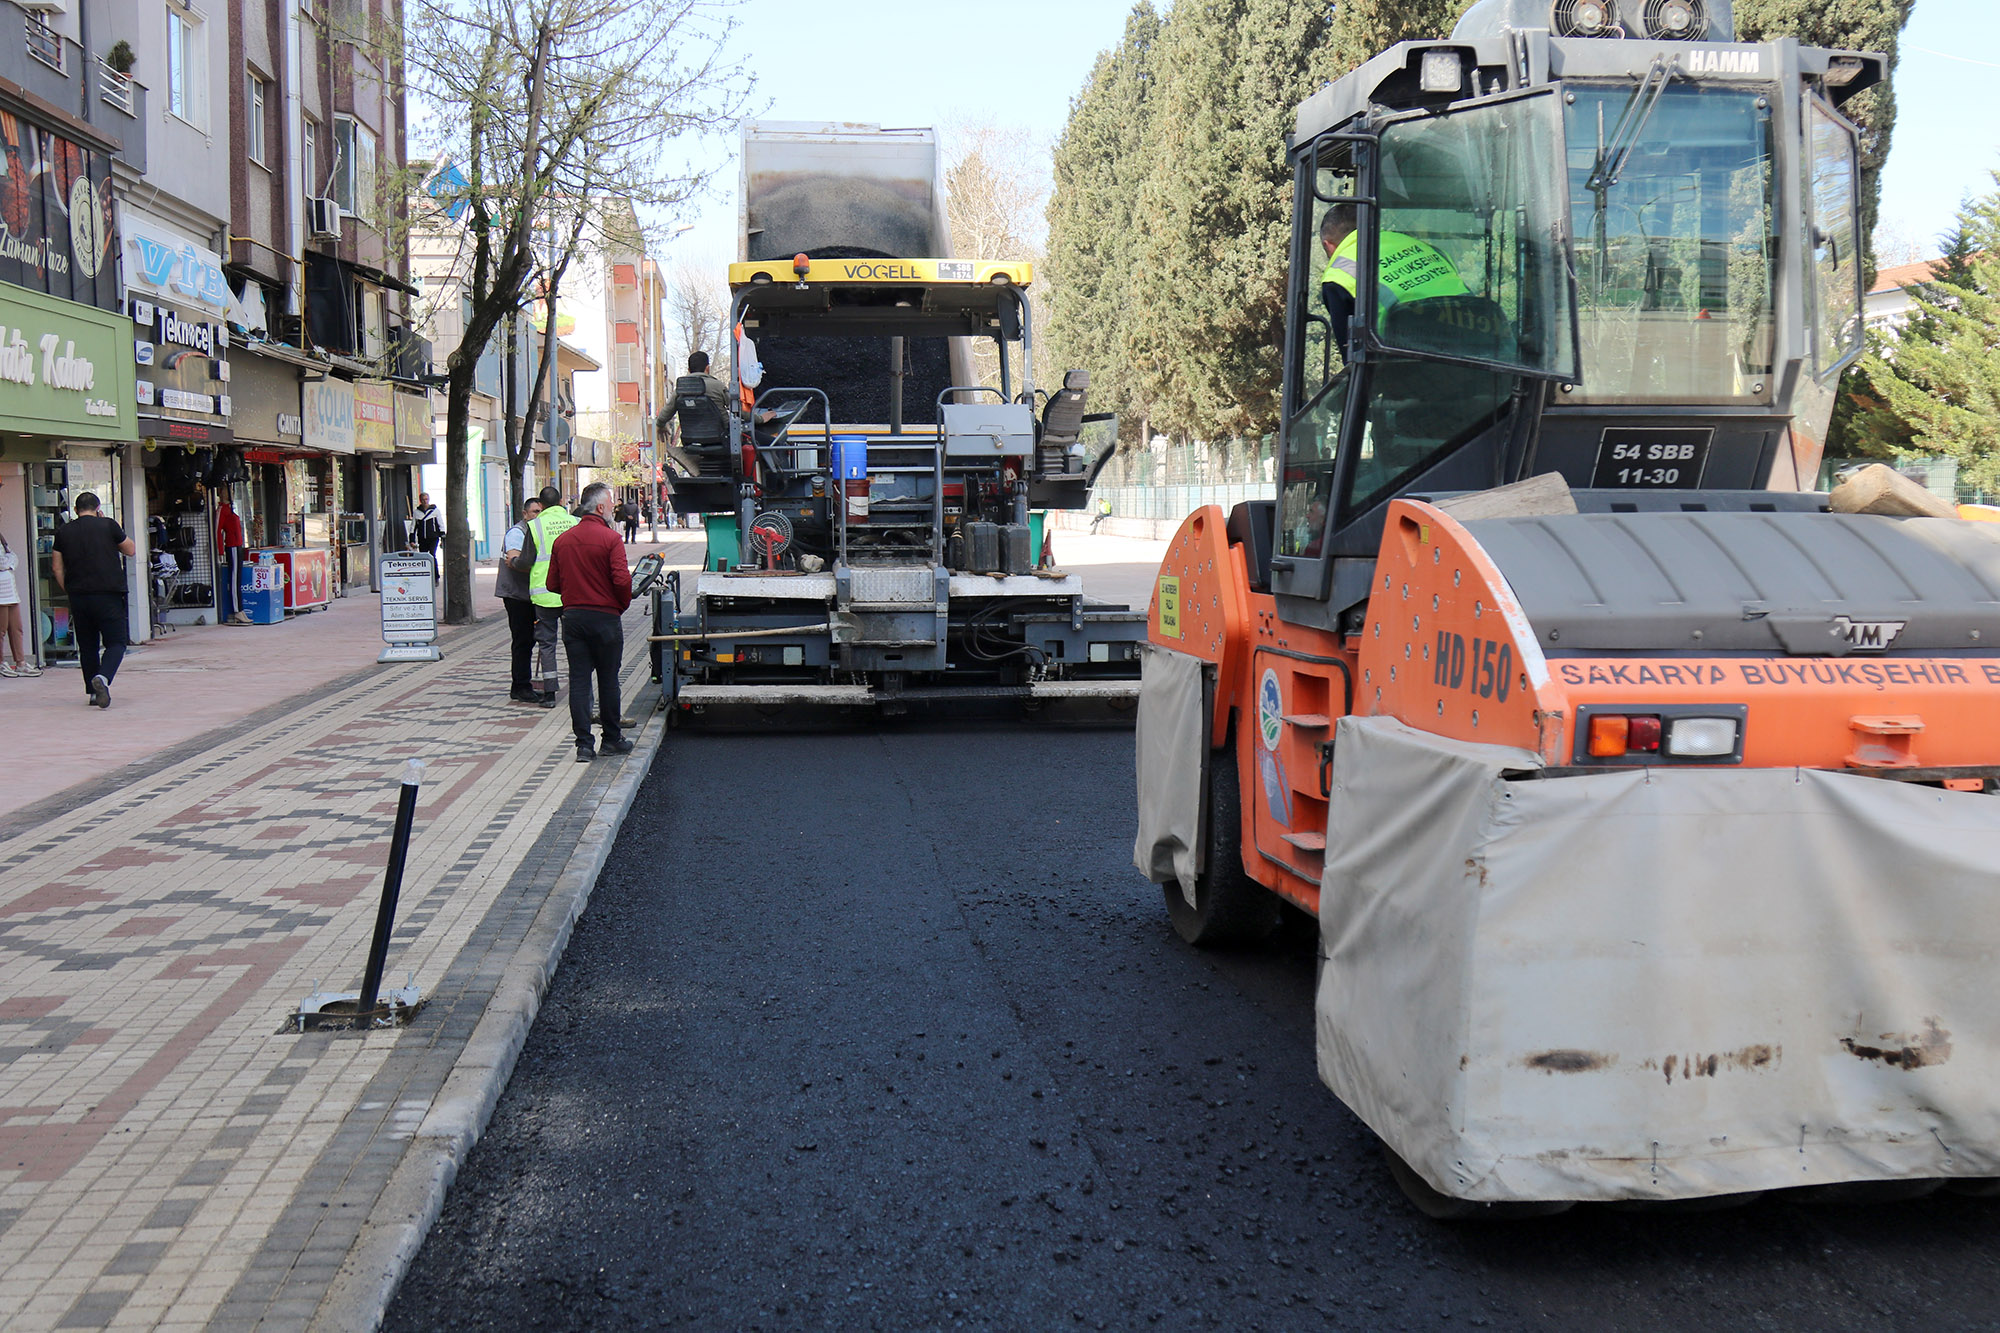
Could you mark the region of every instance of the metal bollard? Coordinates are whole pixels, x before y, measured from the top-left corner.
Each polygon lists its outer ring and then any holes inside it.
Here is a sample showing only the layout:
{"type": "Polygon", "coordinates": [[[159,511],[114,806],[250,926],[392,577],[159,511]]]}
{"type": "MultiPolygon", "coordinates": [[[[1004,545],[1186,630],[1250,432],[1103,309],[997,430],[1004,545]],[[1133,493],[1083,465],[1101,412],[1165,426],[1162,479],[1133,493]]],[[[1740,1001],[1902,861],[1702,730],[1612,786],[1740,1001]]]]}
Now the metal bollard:
{"type": "Polygon", "coordinates": [[[404,771],[386,875],[363,980],[355,1011],[357,1020],[365,1024],[372,1016],[376,1007],[411,837],[417,798],[424,770],[423,760],[411,759],[404,771]]]}

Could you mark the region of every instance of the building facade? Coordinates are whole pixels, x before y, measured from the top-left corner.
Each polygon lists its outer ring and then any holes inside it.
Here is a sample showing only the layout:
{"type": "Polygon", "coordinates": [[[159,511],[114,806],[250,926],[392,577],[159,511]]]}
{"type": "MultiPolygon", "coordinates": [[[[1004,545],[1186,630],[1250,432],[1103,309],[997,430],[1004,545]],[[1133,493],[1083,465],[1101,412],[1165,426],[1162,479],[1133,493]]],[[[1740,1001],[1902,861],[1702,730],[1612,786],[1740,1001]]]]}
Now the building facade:
{"type": "MultiPolygon", "coordinates": [[[[369,580],[377,553],[403,545],[412,469],[431,455],[428,413],[421,411],[425,348],[409,334],[407,262],[379,183],[404,160],[405,110],[398,72],[386,50],[337,38],[324,7],[240,0],[209,10],[170,0],[94,0],[88,5],[33,8],[0,1],[0,327],[0,536],[33,559],[22,592],[37,659],[59,661],[73,654],[64,598],[47,573],[52,534],[87,489],[138,543],[128,589],[135,642],[155,623],[211,622],[219,615],[215,512],[226,497],[243,520],[248,546],[286,569],[287,606],[302,611],[369,580]],[[10,378],[9,349],[16,334],[37,360],[10,378]],[[57,339],[44,365],[38,339],[57,339]]],[[[392,31],[401,17],[391,0],[357,0],[375,31],[392,31]]]]}

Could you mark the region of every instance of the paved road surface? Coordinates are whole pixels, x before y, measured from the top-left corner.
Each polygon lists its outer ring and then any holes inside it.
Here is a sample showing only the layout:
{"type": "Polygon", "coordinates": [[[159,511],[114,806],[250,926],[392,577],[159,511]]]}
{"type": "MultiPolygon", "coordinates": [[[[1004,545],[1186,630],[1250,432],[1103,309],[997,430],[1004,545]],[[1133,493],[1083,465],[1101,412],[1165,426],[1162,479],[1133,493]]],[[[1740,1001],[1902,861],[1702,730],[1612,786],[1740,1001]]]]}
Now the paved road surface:
{"type": "Polygon", "coordinates": [[[1339,1328],[1918,1329],[2000,1327],[2000,1205],[1951,1197],[1860,1210],[1772,1203],[1698,1216],[1579,1210],[1554,1220],[1483,1228],[1434,1225],[1407,1208],[1364,1132],[1313,1076],[1310,945],[1218,956],[1185,949],[1168,932],[1158,893],[1129,868],[1130,734],[993,731],[792,738],[669,737],[584,918],[509,1088],[391,1312],[389,1328],[1339,1328]]]}

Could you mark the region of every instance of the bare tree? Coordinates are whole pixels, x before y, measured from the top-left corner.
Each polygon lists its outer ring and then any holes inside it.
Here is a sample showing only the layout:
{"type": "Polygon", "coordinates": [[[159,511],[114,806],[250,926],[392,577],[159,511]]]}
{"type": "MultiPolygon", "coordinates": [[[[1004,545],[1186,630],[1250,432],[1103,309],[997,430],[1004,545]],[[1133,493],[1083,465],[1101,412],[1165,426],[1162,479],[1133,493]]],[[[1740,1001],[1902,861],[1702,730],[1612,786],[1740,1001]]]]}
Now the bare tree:
{"type": "Polygon", "coordinates": [[[727,265],[713,256],[696,255],[679,257],[666,273],[664,328],[667,334],[667,353],[669,367],[685,366],[688,353],[705,350],[711,357],[712,373],[725,375],[731,349],[727,326],[729,297],[726,281],[727,265]]]}
{"type": "MultiPolygon", "coordinates": [[[[750,76],[723,54],[733,28],[730,0],[674,0],[634,6],[623,0],[412,0],[401,54],[414,90],[424,104],[423,128],[430,157],[455,164],[464,186],[432,190],[426,205],[444,211],[460,206],[470,251],[463,290],[471,305],[460,341],[447,360],[446,621],[463,624],[472,618],[467,476],[469,415],[477,364],[495,330],[528,299],[537,267],[545,267],[551,292],[564,266],[564,236],[572,254],[589,233],[589,199],[613,195],[668,218],[707,184],[715,168],[697,164],[688,141],[732,126],[745,108],[750,76]]],[[[518,500],[522,463],[518,437],[508,446],[512,497],[518,500]]]]}
{"type": "MultiPolygon", "coordinates": [[[[943,134],[948,217],[954,254],[961,258],[993,260],[1020,259],[1038,263],[1044,252],[1047,233],[1045,211],[1052,186],[1051,147],[1026,129],[986,121],[962,119],[946,123],[943,134]]],[[[981,382],[997,384],[997,353],[988,339],[973,341],[974,366],[981,382]]],[[[1047,291],[1030,289],[1037,310],[1047,310],[1047,291]]],[[[1038,356],[1033,368],[1038,384],[1044,380],[1044,368],[1038,356]]]]}

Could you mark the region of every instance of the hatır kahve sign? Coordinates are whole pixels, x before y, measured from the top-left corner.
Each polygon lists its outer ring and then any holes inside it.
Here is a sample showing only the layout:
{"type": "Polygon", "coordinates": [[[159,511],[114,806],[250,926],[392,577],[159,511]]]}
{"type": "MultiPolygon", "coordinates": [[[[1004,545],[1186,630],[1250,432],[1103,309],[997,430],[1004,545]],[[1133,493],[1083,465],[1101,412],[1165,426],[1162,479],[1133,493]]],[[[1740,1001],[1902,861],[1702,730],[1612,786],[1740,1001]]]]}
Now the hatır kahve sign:
{"type": "Polygon", "coordinates": [[[109,156],[28,122],[12,111],[0,109],[0,281],[106,310],[118,308],[118,284],[113,245],[115,233],[109,156]]]}

